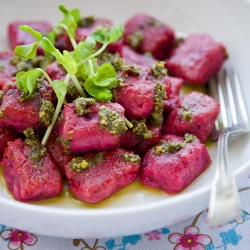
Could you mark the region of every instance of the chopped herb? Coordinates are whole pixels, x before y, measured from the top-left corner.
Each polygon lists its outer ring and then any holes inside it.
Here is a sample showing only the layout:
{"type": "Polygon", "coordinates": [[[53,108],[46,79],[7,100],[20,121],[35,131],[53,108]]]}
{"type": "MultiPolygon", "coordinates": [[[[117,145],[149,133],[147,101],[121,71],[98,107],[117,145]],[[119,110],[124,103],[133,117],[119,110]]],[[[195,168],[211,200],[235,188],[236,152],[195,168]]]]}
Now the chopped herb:
{"type": "Polygon", "coordinates": [[[111,134],[123,134],[127,129],[125,122],[120,114],[115,111],[111,109],[106,107],[104,105],[99,108],[98,116],[99,114],[100,124],[101,128],[107,128],[111,134]]]}
{"type": "Polygon", "coordinates": [[[70,166],[73,171],[74,169],[74,171],[79,173],[85,170],[89,167],[89,163],[84,159],[82,158],[84,157],[75,157],[77,158],[73,158],[70,162],[70,166]]]}
{"type": "Polygon", "coordinates": [[[70,163],[70,165],[71,169],[78,173],[83,171],[90,167],[103,161],[103,157],[105,152],[98,152],[93,158],[85,159],[82,157],[77,157],[72,159],[70,163]]]}
{"type": "Polygon", "coordinates": [[[195,142],[199,141],[197,137],[188,133],[184,135],[184,141],[182,142],[175,141],[173,142],[161,141],[160,144],[156,145],[154,148],[155,153],[157,154],[170,153],[174,153],[184,148],[185,148],[186,144],[189,143],[195,142]]]}
{"type": "Polygon", "coordinates": [[[143,32],[139,30],[137,31],[136,31],[132,34],[129,35],[127,39],[128,39],[128,43],[131,48],[135,50],[139,48],[141,45],[143,41],[144,37],[143,32]]]}
{"type": "Polygon", "coordinates": [[[0,72],[4,72],[5,68],[4,64],[0,61],[0,72]]]}
{"type": "Polygon", "coordinates": [[[2,90],[0,90],[0,104],[1,104],[4,94],[2,90]]]}
{"type": "Polygon", "coordinates": [[[155,93],[154,100],[154,108],[152,113],[151,114],[150,119],[151,123],[155,126],[160,126],[161,124],[163,109],[163,105],[164,105],[163,101],[166,97],[166,93],[164,85],[158,82],[157,81],[154,89],[155,93]]]}
{"type": "Polygon", "coordinates": [[[186,143],[190,143],[199,141],[197,137],[191,134],[188,134],[188,133],[184,135],[184,140],[186,143]]]}
{"type": "Polygon", "coordinates": [[[75,88],[75,84],[73,82],[69,82],[67,86],[67,94],[69,95],[74,99],[78,98],[79,96],[80,98],[80,95],[76,87],[75,88]]]}
{"type": "Polygon", "coordinates": [[[86,114],[89,113],[89,110],[84,108],[87,106],[92,105],[96,102],[95,101],[93,98],[86,98],[80,97],[75,100],[74,101],[77,114],[77,115],[81,116],[86,114]]]}
{"type": "Polygon", "coordinates": [[[135,65],[125,65],[122,67],[122,71],[130,75],[131,74],[136,75],[140,75],[141,68],[139,67],[141,66],[135,65]]]}
{"type": "Polygon", "coordinates": [[[99,163],[103,161],[104,156],[105,152],[98,152],[95,156],[95,157],[88,159],[87,158],[87,162],[88,162],[90,166],[92,166],[99,163]]]}
{"type": "Polygon", "coordinates": [[[47,100],[42,100],[41,106],[39,112],[39,118],[42,123],[48,126],[52,121],[53,115],[55,111],[54,105],[53,105],[51,101],[47,100]]]}
{"type": "Polygon", "coordinates": [[[26,137],[25,142],[26,145],[33,146],[39,143],[39,140],[37,135],[35,134],[33,129],[32,128],[28,128],[23,132],[26,137]]]}
{"type": "Polygon", "coordinates": [[[95,17],[93,16],[86,16],[88,17],[84,17],[79,20],[77,24],[78,26],[79,27],[84,28],[91,27],[95,22],[95,17]]]}
{"type": "Polygon", "coordinates": [[[135,154],[127,153],[125,153],[121,155],[121,157],[123,161],[128,162],[135,163],[135,164],[139,163],[141,159],[139,155],[135,154]]]}
{"type": "Polygon", "coordinates": [[[5,118],[4,114],[4,110],[0,109],[0,118],[3,119],[5,118]]]}
{"type": "Polygon", "coordinates": [[[161,141],[160,145],[155,146],[154,149],[156,154],[170,153],[174,153],[182,149],[186,146],[186,143],[184,142],[171,142],[161,141]]]}
{"type": "Polygon", "coordinates": [[[189,110],[189,107],[185,105],[182,105],[181,108],[180,114],[182,118],[182,119],[186,120],[190,122],[192,122],[192,112],[190,108],[189,110]]]}
{"type": "Polygon", "coordinates": [[[100,60],[101,64],[108,63],[109,63],[113,66],[116,71],[122,71],[122,66],[124,65],[124,61],[123,60],[120,56],[119,53],[112,54],[105,51],[99,55],[98,58],[100,60]]]}
{"type": "Polygon", "coordinates": [[[145,118],[138,121],[136,120],[132,120],[131,122],[133,125],[132,131],[137,135],[143,137],[145,139],[151,139],[152,137],[152,131],[148,130],[147,126],[146,125],[146,120],[145,118]]]}
{"type": "Polygon", "coordinates": [[[152,26],[156,28],[159,28],[163,25],[158,21],[153,19],[149,19],[147,22],[148,26],[152,26]]]}
{"type": "Polygon", "coordinates": [[[47,151],[46,147],[42,146],[41,144],[37,144],[34,148],[33,146],[29,154],[29,158],[33,161],[36,162],[40,162],[42,158],[47,152],[47,151]]]}
{"type": "Polygon", "coordinates": [[[31,148],[30,152],[29,153],[29,159],[35,162],[40,162],[40,161],[44,155],[45,155],[47,151],[46,147],[43,146],[40,142],[37,135],[35,134],[33,129],[29,128],[23,132],[26,137],[25,141],[24,141],[26,145],[30,146],[31,148]]]}
{"type": "Polygon", "coordinates": [[[123,82],[124,82],[124,78],[118,78],[117,83],[115,86],[116,87],[124,87],[125,86],[123,82]]]}
{"type": "Polygon", "coordinates": [[[160,61],[155,64],[151,65],[150,69],[151,69],[152,74],[157,78],[162,78],[162,77],[167,75],[167,69],[165,67],[165,62],[161,61],[160,61]]]}
{"type": "Polygon", "coordinates": [[[174,45],[172,46],[177,47],[184,41],[184,38],[179,38],[181,37],[177,38],[174,40],[174,45]]]}
{"type": "Polygon", "coordinates": [[[65,139],[61,137],[58,137],[57,140],[58,143],[63,145],[64,151],[66,154],[71,154],[70,147],[70,136],[72,135],[69,135],[69,138],[65,139]]]}

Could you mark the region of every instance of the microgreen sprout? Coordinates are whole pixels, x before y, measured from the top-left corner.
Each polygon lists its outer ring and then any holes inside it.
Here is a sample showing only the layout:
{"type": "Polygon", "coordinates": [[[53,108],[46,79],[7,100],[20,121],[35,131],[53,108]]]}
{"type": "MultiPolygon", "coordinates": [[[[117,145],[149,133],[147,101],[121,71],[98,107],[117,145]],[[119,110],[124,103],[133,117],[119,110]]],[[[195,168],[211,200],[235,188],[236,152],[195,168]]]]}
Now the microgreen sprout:
{"type": "Polygon", "coordinates": [[[100,66],[97,63],[97,56],[105,50],[108,45],[120,39],[123,33],[124,29],[122,25],[115,25],[111,27],[106,27],[100,28],[95,31],[83,41],[77,43],[75,39],[75,32],[81,16],[78,9],[74,9],[70,11],[63,5],[59,5],[59,10],[63,13],[64,17],[48,35],[44,37],[37,31],[26,25],[24,26],[20,26],[20,29],[29,33],[34,37],[36,41],[33,44],[17,46],[14,51],[17,56],[24,60],[33,59],[36,55],[37,47],[41,46],[45,52],[45,56],[50,55],[54,56],[58,64],[62,65],[67,72],[65,79],[61,80],[52,81],[45,71],[39,68],[25,72],[19,72],[16,77],[18,87],[26,96],[30,96],[35,88],[37,79],[43,74],[52,86],[58,99],[57,106],[52,121],[47,130],[41,143],[45,145],[51,132],[64,103],[68,84],[70,80],[72,81],[82,97],[86,97],[85,93],[78,79],[79,78],[85,81],[84,86],[85,90],[97,101],[107,101],[111,100],[112,96],[111,90],[117,82],[117,78],[115,70],[111,64],[107,63],[100,66]],[[57,33],[61,28],[66,31],[74,49],[70,52],[65,50],[61,53],[54,45],[57,33]],[[102,46],[96,50],[97,46],[96,45],[97,42],[102,46]]]}
{"type": "Polygon", "coordinates": [[[45,146],[53,128],[56,121],[58,117],[62,107],[65,101],[65,97],[67,90],[67,86],[69,79],[69,77],[68,77],[64,80],[56,80],[52,82],[52,86],[56,94],[58,100],[57,104],[52,120],[51,124],[49,125],[43,138],[41,144],[45,146]]]}

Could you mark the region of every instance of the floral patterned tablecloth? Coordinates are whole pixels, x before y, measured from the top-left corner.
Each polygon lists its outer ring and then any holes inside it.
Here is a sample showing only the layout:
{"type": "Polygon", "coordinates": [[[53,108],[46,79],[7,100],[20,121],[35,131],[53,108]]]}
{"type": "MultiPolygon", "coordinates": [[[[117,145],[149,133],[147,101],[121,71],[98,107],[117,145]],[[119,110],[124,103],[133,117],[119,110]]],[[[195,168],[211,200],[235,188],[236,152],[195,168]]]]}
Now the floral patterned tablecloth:
{"type": "Polygon", "coordinates": [[[209,228],[206,223],[207,211],[202,212],[193,217],[174,225],[169,226],[153,231],[145,233],[117,238],[93,239],[84,239],[84,235],[81,239],[68,239],[51,237],[35,234],[31,232],[26,232],[0,224],[0,250],[8,249],[33,250],[48,250],[52,249],[75,250],[131,250],[139,249],[148,250],[200,250],[204,249],[209,250],[217,249],[226,250],[236,249],[241,250],[246,250],[250,249],[250,180],[249,178],[240,185],[240,195],[242,212],[242,216],[236,221],[231,221],[224,225],[220,225],[213,228],[209,228]]]}

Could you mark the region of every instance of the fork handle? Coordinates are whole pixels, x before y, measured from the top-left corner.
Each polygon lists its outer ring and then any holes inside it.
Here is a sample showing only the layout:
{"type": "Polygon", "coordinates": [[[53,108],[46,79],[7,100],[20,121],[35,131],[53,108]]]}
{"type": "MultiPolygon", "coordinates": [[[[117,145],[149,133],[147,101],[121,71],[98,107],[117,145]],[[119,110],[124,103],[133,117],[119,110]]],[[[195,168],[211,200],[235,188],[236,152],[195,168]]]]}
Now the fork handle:
{"type": "Polygon", "coordinates": [[[218,149],[217,154],[218,163],[216,171],[217,171],[217,180],[219,179],[224,180],[228,178],[229,176],[227,164],[228,154],[228,139],[230,135],[230,133],[225,133],[221,135],[220,136],[218,140],[218,149]]]}

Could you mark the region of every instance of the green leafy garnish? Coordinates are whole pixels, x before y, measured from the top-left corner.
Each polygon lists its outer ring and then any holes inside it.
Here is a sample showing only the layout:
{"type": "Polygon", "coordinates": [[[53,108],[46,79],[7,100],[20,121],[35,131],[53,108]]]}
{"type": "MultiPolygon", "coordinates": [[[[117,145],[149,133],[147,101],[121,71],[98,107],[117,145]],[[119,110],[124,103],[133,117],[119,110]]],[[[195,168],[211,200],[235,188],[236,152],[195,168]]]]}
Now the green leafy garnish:
{"type": "Polygon", "coordinates": [[[77,46],[74,50],[72,54],[73,57],[77,63],[79,63],[83,62],[92,54],[94,49],[96,45],[96,41],[92,37],[88,37],[83,41],[79,42],[77,46]]]}
{"type": "Polygon", "coordinates": [[[36,55],[37,51],[37,48],[38,42],[34,42],[34,43],[28,45],[16,46],[14,51],[16,56],[20,57],[23,60],[33,59],[36,55]]]}
{"type": "Polygon", "coordinates": [[[34,42],[28,45],[24,45],[16,46],[14,50],[15,54],[23,60],[33,59],[36,55],[37,51],[37,47],[42,38],[42,35],[38,32],[34,30],[29,26],[27,25],[22,25],[24,26],[20,26],[20,30],[25,31],[31,34],[36,40],[36,42],[34,42]]]}
{"type": "Polygon", "coordinates": [[[56,80],[52,82],[52,86],[54,91],[55,91],[58,101],[58,102],[63,103],[65,102],[65,98],[67,91],[67,84],[62,80],[56,80]]]}
{"type": "Polygon", "coordinates": [[[22,71],[18,73],[17,72],[16,78],[17,86],[23,93],[29,97],[32,93],[36,86],[37,80],[40,76],[41,74],[41,70],[39,69],[34,69],[26,72],[22,71]]]}
{"type": "Polygon", "coordinates": [[[70,75],[74,75],[75,74],[77,70],[76,63],[72,56],[68,51],[64,50],[63,53],[63,54],[57,49],[54,46],[48,38],[44,37],[43,38],[41,42],[41,45],[44,50],[52,54],[56,59],[59,64],[63,65],[66,70],[70,75]]]}
{"type": "Polygon", "coordinates": [[[120,39],[124,31],[124,27],[121,25],[115,25],[111,27],[105,27],[102,29],[98,29],[93,32],[91,36],[98,42],[102,44],[106,44],[105,43],[109,44],[114,42],[120,39]]]}
{"type": "Polygon", "coordinates": [[[35,38],[37,42],[41,41],[42,37],[41,33],[34,30],[34,29],[27,25],[23,25],[19,27],[20,29],[20,30],[28,32],[35,38]]]}
{"type": "Polygon", "coordinates": [[[121,38],[124,30],[123,25],[117,25],[104,27],[93,32],[93,34],[77,44],[75,40],[75,33],[77,25],[81,18],[80,11],[77,9],[68,10],[65,6],[59,4],[59,10],[63,13],[64,17],[46,37],[44,37],[38,32],[27,26],[21,26],[20,29],[31,34],[36,40],[33,44],[17,46],[14,51],[17,56],[24,60],[33,59],[36,55],[37,47],[41,46],[45,52],[46,57],[48,55],[55,57],[57,63],[63,66],[67,72],[65,79],[52,81],[45,71],[39,68],[25,72],[19,72],[16,76],[17,86],[26,96],[30,96],[34,90],[36,86],[37,79],[43,74],[52,86],[58,100],[57,106],[51,123],[48,127],[41,144],[45,145],[47,141],[64,103],[68,84],[70,80],[73,82],[81,97],[86,97],[84,90],[85,89],[95,100],[106,102],[112,100],[112,94],[111,90],[117,82],[117,76],[114,68],[111,64],[107,63],[100,66],[97,63],[97,56],[104,51],[109,44],[114,42],[121,38]],[[55,39],[60,29],[64,29],[67,33],[74,49],[70,52],[65,50],[61,53],[54,45],[55,39]],[[98,50],[96,44],[97,42],[102,45],[98,50]],[[84,81],[84,89],[80,83],[79,80],[84,81]]]}
{"type": "MultiPolygon", "coordinates": [[[[70,38],[74,38],[75,36],[75,31],[77,27],[77,24],[74,17],[70,11],[64,6],[63,5],[59,5],[59,9],[64,15],[64,19],[57,25],[63,27],[67,32],[70,38]]],[[[74,10],[73,13],[76,17],[78,15],[74,10]]]]}
{"type": "Polygon", "coordinates": [[[111,100],[112,96],[111,90],[117,82],[116,72],[115,71],[112,65],[108,63],[102,65],[98,68],[96,73],[94,73],[87,78],[85,82],[85,88],[87,92],[97,100],[100,101],[107,101],[111,100]]]}

